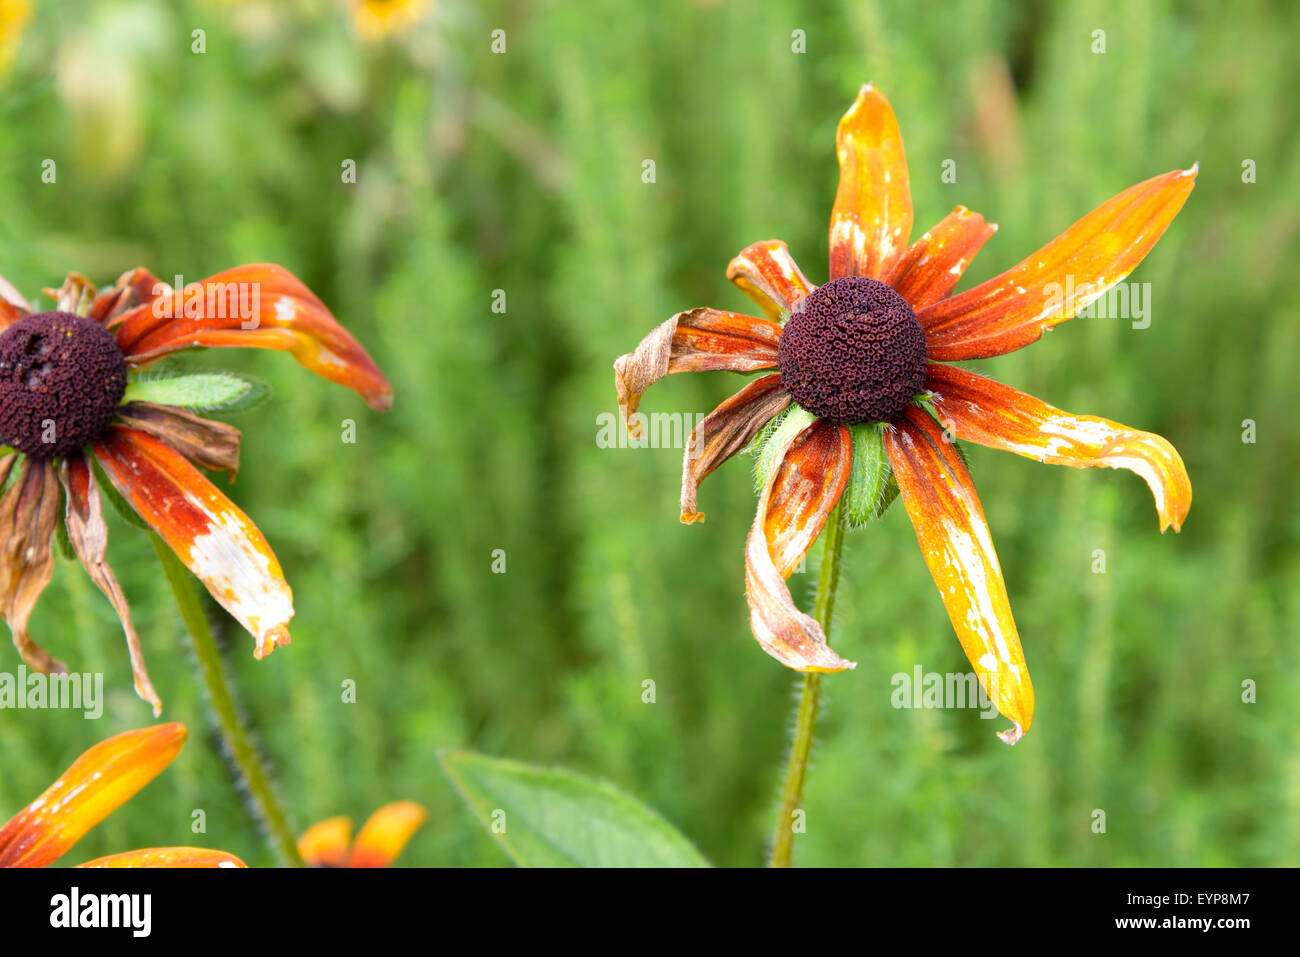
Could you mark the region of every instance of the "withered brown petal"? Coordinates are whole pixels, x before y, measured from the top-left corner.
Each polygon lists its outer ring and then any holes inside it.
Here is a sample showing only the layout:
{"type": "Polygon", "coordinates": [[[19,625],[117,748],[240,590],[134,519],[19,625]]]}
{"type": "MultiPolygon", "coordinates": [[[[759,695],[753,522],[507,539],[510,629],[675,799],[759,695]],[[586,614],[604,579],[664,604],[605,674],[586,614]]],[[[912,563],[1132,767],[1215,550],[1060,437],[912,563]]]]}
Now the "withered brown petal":
{"type": "MultiPolygon", "coordinates": [[[[29,637],[27,625],[31,612],[51,577],[53,568],[52,539],[57,524],[60,499],[59,484],[52,463],[24,457],[17,464],[18,476],[0,500],[0,611],[12,632],[14,644],[29,668],[46,674],[67,672],[66,666],[53,657],[29,637]]],[[[0,486],[8,478],[16,457],[11,455],[0,462],[0,486]]]]}
{"type": "Polygon", "coordinates": [[[96,296],[98,287],[83,275],[74,272],[67,275],[61,287],[57,290],[47,288],[42,291],[56,301],[56,311],[78,314],[85,314],[96,296]],[[87,310],[81,309],[84,303],[87,310]]]}
{"type": "Polygon", "coordinates": [[[727,278],[759,305],[770,319],[778,322],[791,311],[796,303],[811,292],[814,287],[803,274],[782,240],[768,240],[752,244],[732,259],[727,268],[727,278]]]}
{"type": "Polygon", "coordinates": [[[649,387],[667,375],[680,372],[721,370],[743,372],[775,368],[782,326],[766,319],[708,308],[697,308],[677,314],[661,324],[645,337],[634,352],[619,357],[614,364],[620,411],[631,436],[640,438],[643,431],[634,416],[642,396],[649,387]]]}
{"type": "Polygon", "coordinates": [[[170,296],[173,290],[142,266],[122,274],[113,287],[100,293],[92,304],[88,316],[104,323],[138,306],[149,304],[164,296],[170,296]]]}
{"type": "Polygon", "coordinates": [[[134,400],[118,408],[118,417],[124,424],[149,434],[165,442],[187,458],[206,469],[226,472],[229,479],[233,480],[239,467],[240,430],[228,424],[206,419],[186,410],[171,406],[134,400]]]}
{"type": "Polygon", "coordinates": [[[162,710],[161,701],[149,678],[139,638],[131,618],[128,602],[111,568],[105,560],[108,532],[104,519],[98,486],[84,457],[76,456],[64,460],[59,473],[66,497],[65,518],[69,541],[92,580],[109,600],[119,617],[127,643],[137,695],[152,706],[154,716],[158,717],[162,710]]]}
{"type": "Polygon", "coordinates": [[[772,374],[756,380],[722,403],[692,431],[684,456],[680,519],[683,525],[703,521],[706,515],[696,510],[698,488],[703,479],[734,454],[744,448],[770,420],[792,401],[790,394],[781,388],[780,374],[772,374]]]}

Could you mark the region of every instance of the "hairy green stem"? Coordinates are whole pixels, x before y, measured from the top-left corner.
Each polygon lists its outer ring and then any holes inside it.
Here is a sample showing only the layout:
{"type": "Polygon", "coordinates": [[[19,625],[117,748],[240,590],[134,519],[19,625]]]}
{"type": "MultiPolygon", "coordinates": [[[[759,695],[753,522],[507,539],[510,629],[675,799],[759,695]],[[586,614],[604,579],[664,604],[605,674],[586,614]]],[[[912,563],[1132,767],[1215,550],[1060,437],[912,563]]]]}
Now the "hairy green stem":
{"type": "Polygon", "coordinates": [[[150,532],[151,541],[170,585],[191,642],[201,680],[206,691],[211,713],[235,772],[244,787],[270,847],[278,857],[282,866],[303,867],[304,863],[300,855],[283,806],[266,770],[266,765],[241,715],[206,614],[203,609],[188,571],[171,549],[156,533],[150,532]]]}
{"type": "MultiPolygon", "coordinates": [[[[821,674],[808,673],[803,676],[800,700],[796,714],[783,794],[769,863],[771,867],[791,867],[795,833],[795,813],[800,810],[820,702],[821,674]]],[[[837,505],[828,518],[824,529],[821,566],[813,612],[813,616],[828,638],[837,588],[845,526],[841,506],[837,505]]]]}

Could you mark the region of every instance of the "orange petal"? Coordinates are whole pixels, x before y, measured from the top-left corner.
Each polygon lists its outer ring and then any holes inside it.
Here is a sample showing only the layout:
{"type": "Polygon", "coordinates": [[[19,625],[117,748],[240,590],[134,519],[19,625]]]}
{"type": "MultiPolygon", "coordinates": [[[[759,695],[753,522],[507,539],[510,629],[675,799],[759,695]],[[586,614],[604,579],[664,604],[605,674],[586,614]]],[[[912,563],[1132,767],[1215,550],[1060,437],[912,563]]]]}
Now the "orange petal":
{"type": "Polygon", "coordinates": [[[91,305],[88,316],[106,324],[120,315],[137,307],[151,305],[160,298],[172,296],[173,289],[141,266],[121,275],[112,288],[100,292],[91,305]]]}
{"type": "Polygon", "coordinates": [[[65,459],[59,474],[64,490],[66,502],[65,521],[69,542],[91,578],[110,601],[118,615],[126,638],[133,674],[135,691],[141,699],[151,704],[155,718],[161,714],[162,703],[148,675],[139,638],[132,621],[128,603],[114,574],[106,559],[108,529],[104,520],[98,484],[92,479],[87,461],[80,455],[65,459]]]}
{"type": "Polygon", "coordinates": [[[940,360],[972,359],[1006,354],[1038,340],[1044,331],[1065,322],[1130,274],[1167,228],[1191,192],[1198,171],[1196,166],[1188,170],[1170,172],[1137,184],[1107,201],[1070,227],[1056,239],[1008,271],[965,292],[933,304],[917,312],[926,333],[930,358],[940,360]]]}
{"type": "Polygon", "coordinates": [[[137,850],[101,857],[76,866],[81,869],[96,868],[177,868],[192,869],[215,868],[247,868],[246,864],[239,858],[226,852],[194,847],[162,847],[137,850]]]}
{"type": "Polygon", "coordinates": [[[840,121],[837,131],[837,151],[841,176],[832,215],[830,233],[830,277],[859,276],[878,278],[888,273],[908,248],[913,216],[908,170],[897,120],[886,98],[869,84],[862,87],[856,101],[840,121]]]}
{"type": "Polygon", "coordinates": [[[251,520],[181,455],[165,443],[141,431],[115,425],[95,446],[95,452],[115,487],[201,581],[216,600],[258,640],[255,655],[259,659],[290,640],[287,625],[293,614],[292,594],[269,544],[251,520]]]}
{"type": "Polygon", "coordinates": [[[673,316],[647,335],[633,353],[625,354],[615,361],[616,385],[620,409],[630,434],[639,438],[642,433],[641,425],[633,416],[645,391],[666,375],[691,371],[728,371],[745,372],[776,367],[781,326],[765,319],[708,308],[696,308],[673,316]]]}
{"type": "Polygon", "coordinates": [[[4,331],[12,323],[30,314],[31,310],[21,292],[0,276],[0,332],[4,331]]]}
{"type": "Polygon", "coordinates": [[[912,406],[885,431],[885,443],[904,505],[912,521],[923,554],[963,648],[985,690],[1000,712],[1015,724],[998,736],[1012,745],[1031,727],[1034,705],[1033,691],[1003,579],[980,502],[967,470],[953,444],[945,440],[939,426],[920,408],[912,406]]]}
{"type": "Polygon", "coordinates": [[[753,633],[765,651],[788,667],[804,672],[835,672],[856,667],[829,648],[826,637],[816,620],[797,609],[786,583],[820,533],[845,488],[851,473],[852,438],[845,427],[818,420],[796,435],[779,455],[779,464],[773,467],[759,501],[757,513],[746,543],[746,589],[753,633]]]}
{"type": "Polygon", "coordinates": [[[685,524],[703,521],[705,516],[696,510],[698,488],[703,479],[734,454],[744,448],[772,418],[791,402],[790,394],[781,389],[780,374],[772,374],[756,380],[721,404],[692,431],[684,457],[680,521],[685,524]]]}
{"type": "Polygon", "coordinates": [[[0,460],[0,489],[17,463],[18,476],[0,499],[0,612],[11,631],[14,643],[27,666],[42,673],[66,673],[66,667],[30,638],[27,627],[31,612],[52,576],[53,566],[52,539],[57,525],[60,500],[59,485],[53,464],[23,456],[9,455],[0,460]]]}
{"type": "Polygon", "coordinates": [[[935,393],[934,406],[942,423],[958,437],[1047,463],[1083,468],[1092,467],[1126,468],[1141,476],[1152,490],[1163,531],[1171,526],[1178,532],[1191,504],[1191,485],[1182,461],[1174,447],[1160,435],[1134,430],[1103,418],[1068,414],[1018,390],[963,369],[931,363],[927,387],[935,393]]]}
{"type": "Polygon", "coordinates": [[[172,723],[123,733],[102,741],[83,753],[49,789],[0,829],[0,867],[42,867],[58,859],[87,832],[133,796],[170,764],[180,751],[187,734],[184,724],[172,723]]]}
{"type": "Polygon", "coordinates": [[[308,866],[317,867],[346,867],[352,832],[352,822],[347,816],[338,816],[321,821],[307,829],[299,839],[297,846],[300,854],[308,866]]]}
{"type": "Polygon", "coordinates": [[[290,351],[303,366],[327,379],[356,390],[375,410],[390,408],[393,389],[362,346],[337,321],[320,300],[297,277],[275,264],[252,264],[231,269],[122,313],[107,323],[132,366],[144,365],[177,350],[192,347],[251,347],[290,351]]]}
{"type": "Polygon", "coordinates": [[[908,301],[914,311],[946,297],[954,287],[981,247],[997,230],[996,224],[986,223],[980,214],[971,212],[963,206],[957,206],[951,213],[916,241],[883,279],[908,301]]]}
{"type": "Polygon", "coordinates": [[[427,813],[421,805],[410,801],[402,801],[388,804],[375,811],[365,824],[356,839],[348,865],[354,868],[388,867],[397,858],[427,817],[427,813]]]}
{"type": "Polygon", "coordinates": [[[791,310],[795,304],[814,288],[802,273],[790,254],[787,245],[778,239],[752,243],[729,263],[726,277],[759,305],[770,319],[780,322],[791,310]]]}

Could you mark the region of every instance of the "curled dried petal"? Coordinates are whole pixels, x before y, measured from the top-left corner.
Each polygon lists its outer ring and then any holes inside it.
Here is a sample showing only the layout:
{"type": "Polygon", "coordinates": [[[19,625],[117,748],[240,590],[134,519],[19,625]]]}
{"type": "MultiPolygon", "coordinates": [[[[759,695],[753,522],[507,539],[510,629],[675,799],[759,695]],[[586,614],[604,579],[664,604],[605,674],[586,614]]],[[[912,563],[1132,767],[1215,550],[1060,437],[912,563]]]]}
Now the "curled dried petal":
{"type": "Polygon", "coordinates": [[[726,277],[762,308],[765,314],[773,321],[781,321],[784,315],[788,315],[796,303],[814,289],[790,254],[786,244],[779,240],[768,240],[752,244],[730,261],[726,277]]]}
{"type": "Polygon", "coordinates": [[[161,714],[162,703],[149,678],[139,637],[133,624],[127,600],[106,558],[108,530],[104,520],[99,489],[84,458],[78,455],[65,460],[59,474],[66,498],[65,522],[70,544],[92,580],[109,600],[119,617],[126,639],[132,668],[135,691],[141,699],[151,704],[155,718],[161,714]]]}
{"type": "Polygon", "coordinates": [[[703,521],[706,516],[696,509],[698,488],[703,479],[729,458],[747,445],[773,417],[789,405],[791,397],[781,386],[779,374],[772,374],[756,380],[721,404],[692,431],[684,456],[680,521],[685,524],[703,521]]]}
{"type": "Polygon", "coordinates": [[[614,364],[620,411],[631,435],[639,439],[644,431],[634,416],[644,391],[667,375],[681,372],[721,370],[747,372],[776,367],[781,326],[768,320],[709,308],[697,308],[672,316],[645,337],[634,352],[619,357],[614,364]]]}
{"type": "Polygon", "coordinates": [[[786,583],[820,533],[847,484],[851,469],[852,440],[847,428],[818,420],[793,437],[768,477],[746,545],[746,590],[754,636],[767,653],[792,669],[809,672],[835,672],[853,668],[856,664],[840,657],[829,646],[819,622],[797,609],[786,583]]]}
{"type": "Polygon", "coordinates": [[[165,442],[188,459],[207,469],[226,472],[229,479],[233,480],[239,467],[240,430],[228,424],[207,419],[181,408],[142,401],[133,401],[120,406],[117,411],[118,418],[127,426],[147,433],[165,442]]]}
{"type": "Polygon", "coordinates": [[[60,503],[59,482],[51,462],[10,455],[0,461],[0,488],[17,463],[18,475],[0,500],[0,611],[11,631],[14,643],[27,666],[42,673],[65,673],[67,668],[30,638],[27,627],[32,610],[51,578],[53,569],[52,538],[56,528],[60,503]]]}
{"type": "Polygon", "coordinates": [[[254,264],[233,268],[115,315],[106,322],[132,366],[145,365],[175,351],[191,347],[248,347],[288,351],[305,367],[329,380],[354,389],[377,411],[391,407],[393,389],[363,347],[341,326],[327,308],[301,281],[277,264],[254,264]]]}

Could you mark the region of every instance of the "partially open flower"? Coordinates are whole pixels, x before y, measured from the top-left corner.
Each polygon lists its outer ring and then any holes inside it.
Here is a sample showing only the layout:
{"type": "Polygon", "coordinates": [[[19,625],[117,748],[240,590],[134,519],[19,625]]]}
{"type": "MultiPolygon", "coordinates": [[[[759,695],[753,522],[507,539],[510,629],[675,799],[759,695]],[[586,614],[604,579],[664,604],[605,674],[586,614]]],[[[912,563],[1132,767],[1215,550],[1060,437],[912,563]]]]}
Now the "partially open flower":
{"type": "MultiPolygon", "coordinates": [[[[104,740],[85,752],[40,796],[0,828],[0,867],[45,867],[57,861],[91,829],[148,784],[177,757],[188,734],[184,725],[174,723],[126,732],[104,740]]],[[[95,859],[78,866],[87,868],[164,867],[213,868],[244,868],[242,860],[225,852],[191,847],[163,847],[137,850],[95,859]]]]}
{"type": "Polygon", "coordinates": [[[301,836],[298,843],[298,851],[309,866],[339,868],[366,868],[387,867],[394,862],[427,817],[427,813],[421,805],[411,801],[399,801],[384,806],[374,812],[352,842],[352,821],[344,816],[329,818],[314,825],[301,836]]]}
{"type": "Polygon", "coordinates": [[[160,713],[161,703],[150,681],[126,599],[105,558],[107,534],[97,472],[110,499],[155,531],[209,590],[215,599],[255,637],[258,659],[288,641],[293,597],[273,552],[256,526],[194,466],[224,471],[233,478],[239,466],[239,430],[201,417],[192,410],[237,409],[259,390],[255,384],[236,376],[209,374],[133,378],[133,372],[175,352],[194,347],[251,347],[287,351],[311,371],[357,391],[377,411],[391,406],[392,388],[366,352],[304,284],[278,265],[250,265],[232,269],[176,291],[142,268],[131,271],[102,293],[83,277],[72,273],[58,291],[46,290],[56,301],[55,310],[34,314],[15,288],[0,278],[0,489],[0,611],[27,666],[47,674],[67,669],[28,635],[28,619],[53,570],[52,540],[61,522],[71,548],[120,616],[130,654],[137,693],[160,713]]]}
{"type": "Polygon", "coordinates": [[[1104,203],[1016,267],[961,294],[951,295],[958,279],[997,227],[961,206],[909,246],[913,215],[908,173],[898,124],[886,98],[868,84],[840,122],[837,134],[840,181],[830,225],[830,282],[815,288],[779,240],[754,243],[731,261],[727,276],[762,308],[764,318],[699,307],[670,318],[614,364],[620,406],[630,433],[640,435],[637,407],[645,390],[666,375],[690,370],[771,371],[723,403],[696,428],[686,449],[680,512],[684,524],[704,519],[696,507],[698,484],[731,455],[758,440],[761,495],[746,549],[746,581],[753,633],[766,652],[797,671],[832,672],[854,667],[830,648],[819,624],[796,608],[786,584],[838,503],[852,525],[873,519],[900,493],[926,560],[964,650],[991,699],[1015,725],[1000,735],[1014,745],[1033,719],[1033,691],[984,513],[953,436],[1053,464],[1130,469],[1148,482],[1163,529],[1179,529],[1190,507],[1191,488],[1182,460],[1166,439],[1100,418],[1064,412],[1023,393],[945,362],[1003,355],[1032,343],[1127,277],[1164,232],[1193,189],[1197,169],[1175,170],[1139,183],[1104,203]]]}

